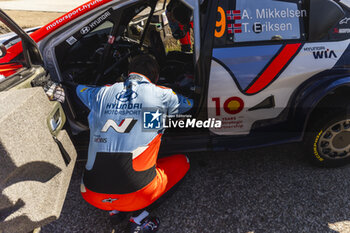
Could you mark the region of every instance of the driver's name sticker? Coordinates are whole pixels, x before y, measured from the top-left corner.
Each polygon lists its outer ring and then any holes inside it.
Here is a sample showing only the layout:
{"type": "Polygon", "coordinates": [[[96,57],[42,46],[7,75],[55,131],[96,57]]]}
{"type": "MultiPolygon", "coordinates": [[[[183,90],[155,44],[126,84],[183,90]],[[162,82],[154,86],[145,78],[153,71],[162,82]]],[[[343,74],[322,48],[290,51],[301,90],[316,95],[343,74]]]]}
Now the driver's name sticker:
{"type": "Polygon", "coordinates": [[[306,10],[292,9],[287,8],[283,9],[272,8],[272,9],[267,8],[265,9],[255,9],[255,13],[253,10],[249,11],[245,9],[239,10],[227,10],[226,13],[227,21],[235,21],[235,24],[228,24],[228,34],[241,33],[250,33],[252,27],[253,32],[257,33],[275,31],[292,31],[293,29],[292,23],[288,21],[280,22],[279,19],[285,19],[302,18],[307,16],[306,10]],[[236,22],[236,20],[242,20],[242,22],[236,22]]]}
{"type": "Polygon", "coordinates": [[[302,18],[307,17],[307,10],[303,9],[299,9],[299,3],[282,3],[279,1],[274,2],[270,7],[266,7],[263,3],[266,1],[260,1],[256,5],[253,0],[242,0],[237,2],[236,9],[225,9],[221,6],[218,6],[218,13],[215,32],[215,37],[220,38],[228,34],[228,39],[237,42],[261,40],[271,39],[275,40],[284,38],[297,39],[298,35],[292,32],[298,32],[301,17],[302,18]],[[241,8],[245,6],[247,8],[241,8]]]}
{"type": "Polygon", "coordinates": [[[66,41],[70,46],[71,46],[78,41],[77,40],[74,36],[69,37],[66,41]]]}

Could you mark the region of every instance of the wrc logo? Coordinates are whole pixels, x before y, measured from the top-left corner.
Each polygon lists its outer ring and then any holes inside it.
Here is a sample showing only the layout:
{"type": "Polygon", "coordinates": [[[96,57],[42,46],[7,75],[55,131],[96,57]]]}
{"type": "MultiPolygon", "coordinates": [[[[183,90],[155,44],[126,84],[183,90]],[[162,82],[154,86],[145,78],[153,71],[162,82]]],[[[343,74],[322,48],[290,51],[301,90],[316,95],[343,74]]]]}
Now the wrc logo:
{"type": "Polygon", "coordinates": [[[101,132],[105,133],[110,129],[108,128],[113,128],[116,132],[121,133],[129,133],[137,122],[137,120],[132,118],[127,118],[123,120],[122,120],[119,125],[113,120],[111,119],[107,120],[101,131],[101,132]]]}
{"type": "Polygon", "coordinates": [[[337,57],[336,53],[332,50],[326,49],[328,50],[318,51],[313,52],[314,58],[317,59],[322,59],[333,58],[331,57],[337,58],[337,57]]]}

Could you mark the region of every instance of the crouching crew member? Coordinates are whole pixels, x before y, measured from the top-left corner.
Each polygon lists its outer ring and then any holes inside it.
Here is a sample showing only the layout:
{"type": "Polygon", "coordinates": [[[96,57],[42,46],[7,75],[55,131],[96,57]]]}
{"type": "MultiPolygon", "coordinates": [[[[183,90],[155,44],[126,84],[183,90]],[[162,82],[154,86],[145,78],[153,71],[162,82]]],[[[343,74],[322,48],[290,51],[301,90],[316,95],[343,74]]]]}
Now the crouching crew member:
{"type": "Polygon", "coordinates": [[[88,118],[90,130],[90,137],[88,158],[81,186],[81,194],[86,201],[97,208],[110,211],[111,216],[120,212],[136,212],[138,216],[130,218],[129,226],[132,232],[156,232],[159,225],[159,219],[155,217],[150,217],[145,208],[153,204],[183,178],[189,169],[189,161],[185,155],[175,155],[157,160],[162,134],[162,116],[167,114],[171,115],[188,111],[193,106],[193,101],[175,93],[171,89],[155,85],[159,75],[159,68],[155,59],[148,55],[139,55],[130,62],[128,79],[123,83],[115,83],[115,85],[95,88],[81,85],[76,88],[76,92],[81,101],[91,110],[88,118]],[[149,130],[146,126],[151,126],[149,130]]]}

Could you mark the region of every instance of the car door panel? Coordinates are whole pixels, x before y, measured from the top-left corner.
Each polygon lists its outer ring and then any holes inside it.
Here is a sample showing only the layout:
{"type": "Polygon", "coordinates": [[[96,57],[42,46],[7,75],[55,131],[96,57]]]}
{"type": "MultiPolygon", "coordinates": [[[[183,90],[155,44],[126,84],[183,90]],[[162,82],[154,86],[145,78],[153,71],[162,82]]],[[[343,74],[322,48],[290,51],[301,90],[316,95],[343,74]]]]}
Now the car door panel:
{"type": "Polygon", "coordinates": [[[0,92],[0,105],[2,106],[0,112],[0,162],[1,166],[0,179],[1,194],[0,211],[0,216],[6,216],[0,224],[0,228],[6,232],[28,232],[40,226],[40,224],[47,223],[59,217],[69,184],[76,158],[76,152],[67,132],[62,130],[65,120],[61,106],[58,102],[50,102],[41,87],[37,87],[0,92]],[[53,138],[53,134],[63,146],[64,150],[68,153],[71,161],[67,164],[62,156],[60,148],[53,138]],[[53,130],[51,123],[58,111],[59,126],[53,130]],[[20,209],[11,212],[11,207],[16,210],[16,204],[19,200],[23,205],[20,209]]]}
{"type": "Polygon", "coordinates": [[[339,62],[349,46],[349,39],[321,42],[307,42],[305,23],[309,13],[303,1],[281,1],[265,0],[257,2],[253,0],[237,0],[233,1],[222,1],[218,3],[218,15],[216,21],[216,27],[214,35],[214,44],[208,90],[208,116],[222,121],[223,127],[216,129],[211,129],[211,132],[217,135],[248,135],[252,130],[256,122],[269,119],[277,119],[286,108],[293,94],[302,83],[323,71],[342,67],[339,62]]]}
{"type": "Polygon", "coordinates": [[[240,47],[222,48],[218,48],[213,50],[213,58],[217,60],[221,63],[228,67],[230,72],[234,72],[235,81],[237,81],[239,87],[242,91],[247,89],[250,83],[256,79],[266,65],[270,62],[280,49],[281,49],[282,45],[270,45],[266,46],[252,46],[240,47]]]}
{"type": "Polygon", "coordinates": [[[40,53],[32,39],[10,19],[4,12],[0,10],[0,19],[20,36],[22,41],[24,58],[20,63],[24,65],[13,74],[0,80],[0,192],[0,232],[29,232],[58,218],[60,214],[67,192],[77,156],[76,151],[68,133],[64,128],[66,120],[64,112],[59,102],[49,100],[42,86],[33,87],[33,83],[44,83],[49,80],[48,72],[39,64],[43,64],[40,53]]]}
{"type": "MultiPolygon", "coordinates": [[[[219,135],[234,135],[249,134],[255,121],[275,118],[286,108],[293,93],[302,83],[320,72],[333,68],[337,64],[338,60],[345,52],[350,42],[348,39],[344,41],[321,43],[308,43],[302,44],[294,57],[286,65],[282,71],[273,78],[254,94],[249,93],[250,87],[257,83],[263,74],[261,70],[258,76],[250,79],[252,80],[244,89],[240,85],[239,78],[249,79],[249,75],[253,74],[255,68],[243,70],[245,65],[250,63],[243,64],[240,69],[234,69],[235,58],[223,58],[218,56],[214,48],[208,94],[208,111],[209,117],[215,117],[221,119],[224,126],[220,129],[211,129],[212,132],[219,135]],[[335,57],[320,59],[315,59],[313,48],[321,48],[326,46],[329,51],[333,51],[335,57]],[[275,103],[271,108],[258,109],[254,108],[272,95],[275,103]],[[237,111],[230,111],[229,108],[237,109],[237,111]],[[246,76],[242,75],[242,69],[244,73],[246,76]],[[241,72],[236,75],[236,72],[241,72]],[[238,97],[235,99],[231,98],[238,97]]],[[[241,59],[245,61],[250,61],[254,62],[255,58],[248,53],[249,47],[243,47],[246,52],[241,54],[241,59]]],[[[265,72],[273,64],[273,60],[264,67],[265,72]]],[[[265,55],[261,53],[261,58],[265,55]]]]}

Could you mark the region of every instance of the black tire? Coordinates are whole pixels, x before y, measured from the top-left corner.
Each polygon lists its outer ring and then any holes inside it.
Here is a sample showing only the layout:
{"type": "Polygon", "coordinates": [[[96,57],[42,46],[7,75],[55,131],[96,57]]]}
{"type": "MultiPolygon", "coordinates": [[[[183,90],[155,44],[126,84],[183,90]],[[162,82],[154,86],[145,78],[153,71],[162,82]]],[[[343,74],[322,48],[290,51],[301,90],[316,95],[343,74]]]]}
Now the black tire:
{"type": "Polygon", "coordinates": [[[323,167],[337,167],[344,166],[350,163],[350,113],[346,113],[344,110],[334,109],[329,109],[326,111],[319,112],[318,117],[310,120],[311,121],[305,133],[304,144],[308,158],[310,159],[313,164],[323,167]]]}

